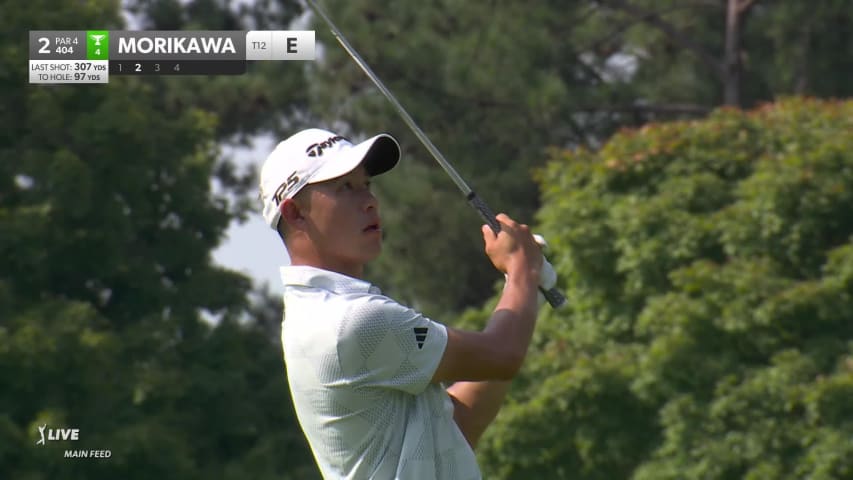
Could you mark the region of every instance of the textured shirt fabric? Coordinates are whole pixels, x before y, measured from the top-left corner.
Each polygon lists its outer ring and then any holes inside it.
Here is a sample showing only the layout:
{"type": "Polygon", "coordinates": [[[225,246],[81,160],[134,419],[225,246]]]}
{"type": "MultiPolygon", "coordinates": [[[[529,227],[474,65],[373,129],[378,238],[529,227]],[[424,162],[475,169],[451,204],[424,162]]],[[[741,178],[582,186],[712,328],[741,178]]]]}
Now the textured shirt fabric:
{"type": "Polygon", "coordinates": [[[480,479],[481,475],[473,452],[453,419],[453,403],[443,386],[430,382],[446,347],[447,332],[444,326],[382,295],[379,289],[367,282],[337,273],[306,266],[289,266],[280,268],[284,286],[284,314],[281,336],[288,381],[297,417],[325,479],[480,479]]]}

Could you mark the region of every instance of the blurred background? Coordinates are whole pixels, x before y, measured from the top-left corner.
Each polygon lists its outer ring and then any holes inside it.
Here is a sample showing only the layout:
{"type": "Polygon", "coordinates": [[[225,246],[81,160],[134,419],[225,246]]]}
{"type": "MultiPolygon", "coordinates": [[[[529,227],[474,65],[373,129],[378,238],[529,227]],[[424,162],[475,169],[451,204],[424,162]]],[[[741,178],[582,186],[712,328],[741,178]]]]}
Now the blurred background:
{"type": "MultiPolygon", "coordinates": [[[[485,479],[853,479],[853,216],[853,13],[847,0],[593,0],[517,2],[326,0],[323,4],[347,37],[450,161],[492,207],[530,224],[545,237],[571,307],[557,312],[543,308],[527,362],[498,418],[477,449],[485,479]]],[[[386,234],[384,254],[366,273],[384,292],[445,324],[480,329],[495,305],[500,279],[482,252],[481,221],[377,90],[302,3],[286,0],[94,0],[71,2],[6,0],[0,4],[0,344],[0,479],[311,479],[319,476],[290,404],[280,346],[281,298],[276,269],[288,258],[276,236],[260,221],[256,170],[274,143],[307,126],[323,126],[359,140],[382,130],[398,137],[405,158],[393,174],[376,180],[386,234]],[[319,55],[315,62],[253,62],[244,76],[117,77],[105,85],[27,85],[28,30],[231,30],[316,29],[319,55]],[[43,426],[79,429],[79,440],[36,445],[43,426]],[[111,450],[109,459],[63,459],[65,449],[111,450]]]]}

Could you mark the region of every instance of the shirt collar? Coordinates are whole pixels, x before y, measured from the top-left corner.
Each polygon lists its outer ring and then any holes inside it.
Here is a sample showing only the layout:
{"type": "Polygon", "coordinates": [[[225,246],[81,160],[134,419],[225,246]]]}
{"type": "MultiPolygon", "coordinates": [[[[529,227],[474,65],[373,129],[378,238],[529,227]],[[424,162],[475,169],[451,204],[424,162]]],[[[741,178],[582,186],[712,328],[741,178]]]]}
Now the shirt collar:
{"type": "Polygon", "coordinates": [[[366,281],[331,271],[309,266],[299,265],[301,266],[284,266],[280,267],[280,273],[282,281],[285,286],[304,286],[328,290],[339,294],[354,293],[363,293],[380,294],[382,290],[366,281]]]}

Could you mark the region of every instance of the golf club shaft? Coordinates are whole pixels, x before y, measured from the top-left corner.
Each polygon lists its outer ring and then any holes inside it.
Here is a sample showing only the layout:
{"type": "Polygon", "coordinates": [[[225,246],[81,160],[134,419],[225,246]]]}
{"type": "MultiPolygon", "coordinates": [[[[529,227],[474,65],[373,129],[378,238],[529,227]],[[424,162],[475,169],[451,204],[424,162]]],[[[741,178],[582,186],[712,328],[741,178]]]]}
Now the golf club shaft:
{"type": "MultiPolygon", "coordinates": [[[[468,201],[478,212],[496,235],[501,229],[500,224],[492,210],[486,204],[468,185],[438,149],[416,123],[395,97],[346,39],[321,6],[314,0],[306,0],[325,22],[337,40],[392,105],[403,120],[462,192],[468,201]]],[[[540,287],[542,294],[552,307],[557,308],[563,305],[567,299],[556,288],[546,289],[540,287]]]]}

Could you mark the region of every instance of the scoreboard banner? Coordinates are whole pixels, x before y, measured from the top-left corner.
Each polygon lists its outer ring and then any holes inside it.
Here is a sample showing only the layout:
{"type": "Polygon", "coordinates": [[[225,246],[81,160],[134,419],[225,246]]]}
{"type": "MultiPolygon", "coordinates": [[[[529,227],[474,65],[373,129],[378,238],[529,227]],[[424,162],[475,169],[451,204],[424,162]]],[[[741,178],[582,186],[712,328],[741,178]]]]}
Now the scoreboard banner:
{"type": "Polygon", "coordinates": [[[315,31],[108,31],[104,30],[64,31],[29,31],[29,82],[49,84],[66,83],[108,83],[110,75],[234,75],[246,73],[247,61],[315,60],[315,31]]]}

